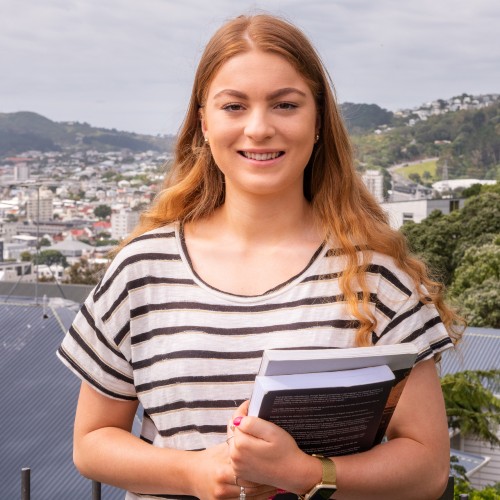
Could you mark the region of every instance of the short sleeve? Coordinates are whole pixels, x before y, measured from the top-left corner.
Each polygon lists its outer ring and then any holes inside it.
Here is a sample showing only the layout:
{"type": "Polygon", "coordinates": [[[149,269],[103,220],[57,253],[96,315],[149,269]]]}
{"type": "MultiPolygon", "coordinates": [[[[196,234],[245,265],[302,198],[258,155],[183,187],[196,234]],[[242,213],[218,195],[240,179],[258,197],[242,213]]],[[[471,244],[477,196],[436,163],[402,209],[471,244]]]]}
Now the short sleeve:
{"type": "Polygon", "coordinates": [[[130,358],[128,327],[130,320],[130,310],[124,280],[120,273],[119,263],[113,261],[105,276],[89,295],[74,320],[57,352],[58,356],[65,365],[79,377],[101,393],[109,397],[121,400],[137,400],[133,379],[133,371],[130,358]]]}
{"type": "Polygon", "coordinates": [[[422,300],[411,278],[396,267],[391,258],[386,258],[383,266],[385,270],[381,273],[377,295],[378,299],[383,303],[385,313],[383,319],[378,321],[376,329],[373,335],[373,343],[379,345],[411,342],[418,348],[417,362],[432,358],[447,349],[453,347],[453,342],[446,329],[435,306],[422,300]]]}

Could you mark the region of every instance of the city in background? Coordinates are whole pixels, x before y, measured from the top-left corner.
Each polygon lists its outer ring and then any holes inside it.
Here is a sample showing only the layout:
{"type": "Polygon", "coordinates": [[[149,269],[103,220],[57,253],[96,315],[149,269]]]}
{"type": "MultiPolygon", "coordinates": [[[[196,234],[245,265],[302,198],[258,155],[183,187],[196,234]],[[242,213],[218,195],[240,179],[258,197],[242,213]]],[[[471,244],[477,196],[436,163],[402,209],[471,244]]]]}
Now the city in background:
{"type": "MultiPolygon", "coordinates": [[[[0,420],[4,422],[2,438],[7,450],[0,459],[0,467],[9,499],[20,489],[20,467],[31,466],[34,498],[90,498],[91,485],[78,475],[71,461],[71,428],[79,381],[61,367],[54,353],[79,307],[109,262],[109,253],[133,228],[160,188],[172,160],[173,136],[151,137],[98,128],[76,122],[58,124],[33,113],[0,114],[0,376],[2,392],[7,398],[0,420]]],[[[385,209],[392,226],[405,232],[411,246],[439,270],[450,291],[449,297],[466,312],[471,325],[465,334],[461,355],[444,354],[443,376],[470,370],[497,370],[500,357],[500,319],[499,315],[500,195],[498,187],[500,148],[500,102],[498,94],[475,96],[465,94],[445,100],[440,99],[411,109],[391,113],[374,105],[342,104],[342,109],[352,136],[358,171],[369,190],[385,209]]],[[[449,431],[453,452],[467,480],[464,488],[489,489],[500,480],[500,453],[498,429],[492,425],[490,438],[479,438],[454,428],[449,431]]],[[[105,500],[123,498],[123,492],[105,485],[103,491],[105,500]]]]}

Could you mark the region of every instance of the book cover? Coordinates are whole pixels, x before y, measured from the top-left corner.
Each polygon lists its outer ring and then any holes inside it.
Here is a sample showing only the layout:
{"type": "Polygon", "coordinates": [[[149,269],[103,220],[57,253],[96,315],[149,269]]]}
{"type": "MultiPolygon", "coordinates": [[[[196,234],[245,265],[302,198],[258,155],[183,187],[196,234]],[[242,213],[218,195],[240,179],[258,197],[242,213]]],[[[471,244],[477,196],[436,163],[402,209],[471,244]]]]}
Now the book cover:
{"type": "Polygon", "coordinates": [[[249,415],[259,416],[280,426],[293,436],[299,447],[305,452],[331,456],[356,453],[370,449],[374,444],[389,394],[393,385],[394,375],[387,365],[344,371],[272,376],[257,376],[249,408],[249,415]]]}
{"type": "Polygon", "coordinates": [[[418,351],[415,345],[411,343],[341,349],[279,349],[265,350],[263,356],[259,371],[258,376],[271,376],[348,370],[385,365],[389,367],[395,376],[384,408],[373,445],[377,444],[382,441],[410,373],[417,357],[418,351]]]}

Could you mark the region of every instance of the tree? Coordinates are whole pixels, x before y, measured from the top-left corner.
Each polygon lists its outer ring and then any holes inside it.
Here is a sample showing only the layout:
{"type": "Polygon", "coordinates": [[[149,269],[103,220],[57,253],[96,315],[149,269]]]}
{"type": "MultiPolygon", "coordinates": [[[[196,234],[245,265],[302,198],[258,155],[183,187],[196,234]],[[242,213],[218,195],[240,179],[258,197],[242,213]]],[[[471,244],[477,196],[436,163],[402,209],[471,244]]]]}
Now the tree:
{"type": "Polygon", "coordinates": [[[484,245],[492,242],[500,233],[500,193],[493,190],[481,189],[480,195],[469,198],[462,209],[445,215],[438,211],[433,212],[419,224],[405,224],[400,231],[405,235],[412,251],[423,258],[446,285],[451,284],[455,270],[461,262],[466,252],[470,247],[484,245]]]}
{"type": "MultiPolygon", "coordinates": [[[[57,265],[61,265],[64,267],[69,267],[65,256],[60,252],[56,250],[44,250],[39,253],[38,258],[38,265],[45,265],[50,266],[55,264],[57,265]]],[[[37,257],[35,254],[33,257],[34,262],[36,263],[37,257]]]]}
{"type": "Polygon", "coordinates": [[[112,212],[111,208],[107,205],[103,204],[97,206],[94,210],[94,215],[100,219],[102,220],[105,219],[110,216],[112,212]]]}
{"type": "Polygon", "coordinates": [[[449,290],[451,300],[461,307],[461,312],[473,326],[500,328],[500,290],[500,236],[493,243],[467,249],[459,265],[455,271],[453,282],[449,290]]]}
{"type": "Polygon", "coordinates": [[[20,258],[21,262],[27,262],[31,261],[33,256],[32,256],[31,252],[27,251],[24,251],[20,253],[20,258]]]}
{"type": "Polygon", "coordinates": [[[453,264],[453,254],[455,247],[455,243],[458,239],[460,234],[460,228],[457,211],[447,215],[443,215],[441,211],[435,210],[428,217],[418,224],[414,223],[409,223],[402,226],[401,231],[406,237],[412,251],[417,254],[426,262],[435,278],[448,285],[451,281],[454,269],[453,264]]]}
{"type": "Polygon", "coordinates": [[[80,261],[70,266],[68,273],[69,283],[74,284],[86,284],[93,285],[97,284],[106,266],[105,264],[90,264],[87,259],[82,258],[80,261]]]}
{"type": "Polygon", "coordinates": [[[493,445],[500,445],[500,439],[496,436],[496,431],[500,422],[500,401],[490,388],[500,384],[500,370],[480,371],[482,370],[461,372],[445,375],[441,380],[441,385],[445,402],[449,428],[460,430],[462,436],[474,436],[493,445]]]}

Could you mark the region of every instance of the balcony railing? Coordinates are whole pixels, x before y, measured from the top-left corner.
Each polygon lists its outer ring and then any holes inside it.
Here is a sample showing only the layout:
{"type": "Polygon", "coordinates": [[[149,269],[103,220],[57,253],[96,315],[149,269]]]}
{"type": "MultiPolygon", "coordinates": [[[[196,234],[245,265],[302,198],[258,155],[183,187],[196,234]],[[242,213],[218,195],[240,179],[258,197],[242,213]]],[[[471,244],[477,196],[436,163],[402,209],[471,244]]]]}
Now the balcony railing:
{"type": "MultiPolygon", "coordinates": [[[[30,492],[31,468],[23,468],[21,472],[21,500],[30,500],[30,492]]],[[[454,481],[453,476],[450,476],[446,490],[442,496],[437,500],[453,500],[454,496],[454,488],[453,490],[454,481]]],[[[96,481],[92,481],[91,500],[101,500],[101,483],[96,481]]],[[[468,500],[469,496],[467,494],[463,495],[460,495],[459,500],[468,500]]]]}

